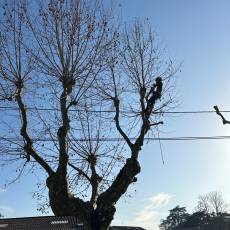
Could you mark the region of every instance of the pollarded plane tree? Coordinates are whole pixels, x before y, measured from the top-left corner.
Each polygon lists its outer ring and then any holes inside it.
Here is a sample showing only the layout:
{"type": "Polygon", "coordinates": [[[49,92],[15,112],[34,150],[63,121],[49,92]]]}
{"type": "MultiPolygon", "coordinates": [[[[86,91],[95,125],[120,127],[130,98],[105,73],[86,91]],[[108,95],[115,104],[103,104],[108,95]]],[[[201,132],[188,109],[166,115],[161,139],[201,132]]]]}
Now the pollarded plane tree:
{"type": "Polygon", "coordinates": [[[60,216],[72,215],[77,216],[84,224],[86,229],[104,230],[108,228],[114,216],[116,203],[133,183],[141,169],[138,159],[145,137],[151,133],[155,127],[162,123],[161,116],[165,110],[173,103],[173,83],[172,79],[176,72],[171,61],[165,62],[156,47],[153,33],[149,25],[138,21],[131,25],[124,28],[116,26],[116,22],[111,15],[99,1],[76,0],[70,1],[64,0],[40,1],[36,6],[34,1],[29,4],[24,1],[15,1],[11,4],[4,4],[2,10],[0,42],[0,86],[1,106],[16,107],[15,111],[2,111],[1,129],[3,136],[7,134],[7,138],[1,137],[1,154],[2,166],[17,168],[17,178],[28,172],[38,173],[41,178],[45,178],[48,195],[49,205],[55,215],[60,216]]]}

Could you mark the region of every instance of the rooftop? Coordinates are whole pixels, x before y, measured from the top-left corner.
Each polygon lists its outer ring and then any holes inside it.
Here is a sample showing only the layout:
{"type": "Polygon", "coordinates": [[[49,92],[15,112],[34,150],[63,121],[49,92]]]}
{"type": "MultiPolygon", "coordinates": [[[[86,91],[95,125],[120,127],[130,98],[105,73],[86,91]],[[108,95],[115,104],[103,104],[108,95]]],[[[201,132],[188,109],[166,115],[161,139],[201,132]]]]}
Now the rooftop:
{"type": "MultiPolygon", "coordinates": [[[[78,221],[76,217],[72,216],[61,217],[49,216],[43,216],[39,217],[34,217],[12,218],[4,218],[0,219],[0,230],[83,230],[83,224],[79,221],[78,221]]],[[[144,229],[139,227],[121,226],[113,226],[109,228],[111,229],[109,230],[146,230],[144,229]]]]}
{"type": "Polygon", "coordinates": [[[38,230],[81,230],[83,229],[83,225],[79,222],[78,222],[76,217],[71,216],[67,217],[44,216],[43,216],[41,217],[30,217],[20,218],[0,219],[0,229],[9,230],[25,230],[29,229],[38,230]]]}

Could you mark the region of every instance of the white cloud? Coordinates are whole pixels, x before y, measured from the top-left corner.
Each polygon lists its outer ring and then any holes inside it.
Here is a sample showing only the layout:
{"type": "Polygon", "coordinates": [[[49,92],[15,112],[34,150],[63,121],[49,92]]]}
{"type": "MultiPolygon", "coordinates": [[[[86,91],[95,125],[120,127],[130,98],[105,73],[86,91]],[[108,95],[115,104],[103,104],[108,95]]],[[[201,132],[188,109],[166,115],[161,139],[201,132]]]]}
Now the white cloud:
{"type": "Polygon", "coordinates": [[[166,213],[160,209],[162,208],[168,204],[174,196],[174,195],[162,192],[155,195],[147,199],[145,199],[146,203],[144,207],[134,215],[134,218],[127,220],[124,219],[124,217],[119,216],[115,223],[118,225],[137,226],[142,227],[148,230],[156,230],[160,229],[158,228],[160,221],[165,214],[166,213]]]}
{"type": "Polygon", "coordinates": [[[137,226],[141,226],[149,230],[157,230],[158,228],[158,226],[162,217],[162,213],[157,209],[159,209],[165,206],[170,202],[173,197],[173,195],[172,194],[164,193],[163,192],[146,199],[148,200],[148,204],[138,213],[137,214],[134,220],[135,225],[137,226]]]}
{"type": "Polygon", "coordinates": [[[153,208],[156,208],[161,207],[166,205],[170,202],[173,197],[173,195],[172,194],[164,193],[160,193],[154,196],[149,198],[150,203],[151,202],[150,206],[151,204],[153,208]]]}
{"type": "Polygon", "coordinates": [[[140,226],[146,229],[151,230],[156,230],[158,229],[158,225],[160,221],[161,217],[161,214],[159,212],[145,208],[145,209],[141,211],[136,215],[135,219],[131,222],[130,221],[130,225],[136,226],[140,226]]]}

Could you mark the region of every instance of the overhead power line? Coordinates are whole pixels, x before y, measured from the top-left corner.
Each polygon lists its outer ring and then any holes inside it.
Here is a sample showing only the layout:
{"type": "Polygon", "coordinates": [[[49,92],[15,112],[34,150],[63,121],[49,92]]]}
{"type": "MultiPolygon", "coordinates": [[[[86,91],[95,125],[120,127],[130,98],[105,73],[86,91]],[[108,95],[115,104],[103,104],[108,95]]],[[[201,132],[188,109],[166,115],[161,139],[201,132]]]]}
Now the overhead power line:
{"type": "MultiPolygon", "coordinates": [[[[185,136],[183,137],[147,137],[146,136],[145,141],[186,141],[207,140],[223,140],[230,139],[230,136],[185,136]]],[[[71,139],[71,141],[81,142],[88,141],[101,141],[99,142],[106,141],[106,142],[113,141],[126,141],[122,138],[91,138],[90,140],[88,139],[81,138],[77,138],[75,139],[71,139]]],[[[0,140],[3,141],[15,142],[19,141],[23,141],[23,139],[15,137],[0,137],[0,140]]],[[[45,138],[32,138],[33,141],[38,142],[50,142],[57,141],[57,139],[45,138]]],[[[136,140],[136,138],[130,138],[130,140],[136,140]]]]}
{"type": "MultiPolygon", "coordinates": [[[[166,111],[162,113],[167,114],[203,114],[212,113],[216,113],[216,111],[214,110],[192,110],[190,111],[166,111]]],[[[30,107],[26,107],[27,110],[44,111],[60,111],[60,109],[50,108],[44,108],[30,107]]],[[[113,113],[116,111],[114,110],[87,110],[88,111],[86,112],[97,113],[113,113]]],[[[19,110],[18,107],[4,106],[0,106],[0,110],[8,110],[17,111],[19,110]]],[[[82,112],[86,111],[86,110],[80,109],[69,109],[69,111],[74,112],[82,112]]],[[[121,113],[135,113],[132,111],[124,110],[120,110],[121,113]]],[[[222,110],[219,112],[224,113],[230,113],[230,110],[222,110]]],[[[157,114],[163,112],[157,111],[152,112],[157,114]]]]}

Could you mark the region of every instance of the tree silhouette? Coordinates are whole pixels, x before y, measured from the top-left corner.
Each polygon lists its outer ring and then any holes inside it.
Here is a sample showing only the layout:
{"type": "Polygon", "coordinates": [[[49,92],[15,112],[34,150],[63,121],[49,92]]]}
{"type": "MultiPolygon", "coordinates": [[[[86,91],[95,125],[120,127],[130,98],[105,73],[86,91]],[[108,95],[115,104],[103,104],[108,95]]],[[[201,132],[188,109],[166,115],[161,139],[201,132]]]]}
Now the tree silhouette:
{"type": "Polygon", "coordinates": [[[198,198],[198,205],[197,203],[196,209],[197,211],[204,212],[208,214],[212,214],[212,213],[217,216],[218,215],[227,211],[228,207],[227,203],[224,200],[221,194],[215,191],[213,192],[209,192],[209,193],[204,195],[200,195],[198,198]]]}
{"type": "Polygon", "coordinates": [[[136,20],[132,26],[119,27],[109,11],[105,11],[101,1],[78,0],[74,1],[62,0],[40,1],[38,5],[21,0],[3,4],[2,17],[0,28],[0,101],[2,106],[17,108],[13,113],[7,110],[2,112],[1,123],[2,136],[0,156],[4,166],[14,168],[16,172],[16,179],[31,172],[37,172],[44,180],[48,193],[48,204],[56,216],[77,216],[84,224],[86,230],[107,230],[115,214],[115,204],[127,190],[129,186],[137,180],[136,176],[141,170],[138,158],[146,136],[151,134],[155,126],[162,124],[162,113],[173,104],[173,77],[176,71],[171,60],[163,60],[160,55],[160,51],[155,44],[154,36],[148,24],[136,20]],[[146,96],[151,90],[151,100],[146,96]],[[161,79],[161,88],[156,79],[161,79]]]}
{"type": "Polygon", "coordinates": [[[163,230],[171,230],[179,228],[184,222],[188,219],[189,215],[187,212],[185,207],[181,207],[177,206],[176,207],[170,210],[169,209],[169,214],[166,219],[162,220],[161,224],[159,226],[160,229],[163,230]]]}
{"type": "Polygon", "coordinates": [[[184,228],[188,228],[197,227],[202,228],[210,225],[212,216],[209,214],[202,211],[197,211],[199,212],[194,212],[193,214],[189,215],[185,222],[183,223],[181,227],[184,228]]]}

